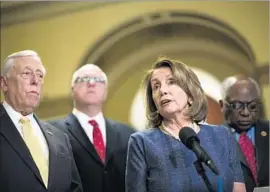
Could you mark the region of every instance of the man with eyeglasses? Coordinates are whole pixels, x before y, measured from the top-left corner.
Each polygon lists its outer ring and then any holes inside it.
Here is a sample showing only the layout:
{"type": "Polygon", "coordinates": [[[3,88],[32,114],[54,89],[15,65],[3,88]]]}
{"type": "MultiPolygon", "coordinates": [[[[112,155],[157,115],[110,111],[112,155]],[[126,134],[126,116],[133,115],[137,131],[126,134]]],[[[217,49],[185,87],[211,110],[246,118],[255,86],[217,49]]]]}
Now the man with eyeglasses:
{"type": "Polygon", "coordinates": [[[225,124],[228,130],[236,140],[238,144],[237,147],[240,161],[241,161],[242,170],[244,175],[247,192],[253,192],[254,188],[257,187],[269,186],[269,121],[262,120],[259,116],[261,107],[260,96],[260,89],[257,83],[253,78],[242,75],[238,75],[236,76],[228,77],[223,81],[221,90],[222,100],[220,100],[221,109],[224,115],[225,124]]]}
{"type": "MultiPolygon", "coordinates": [[[[50,123],[54,125],[69,135],[71,139],[71,143],[76,163],[82,180],[83,190],[87,192],[125,192],[125,173],[127,150],[128,140],[134,129],[124,124],[105,118],[102,111],[103,105],[107,97],[108,82],[106,74],[96,65],[92,64],[86,64],[74,72],[71,85],[72,96],[74,101],[74,109],[66,118],[50,121],[50,123]]],[[[114,109],[119,111],[119,108],[114,109]]]]}
{"type": "Polygon", "coordinates": [[[62,192],[66,191],[75,192],[82,192],[82,187],[78,171],[72,154],[72,150],[68,136],[47,123],[40,121],[34,113],[40,102],[41,95],[41,91],[46,71],[38,54],[31,50],[25,50],[11,54],[5,59],[0,80],[4,97],[4,101],[0,105],[0,192],[62,192]]]}

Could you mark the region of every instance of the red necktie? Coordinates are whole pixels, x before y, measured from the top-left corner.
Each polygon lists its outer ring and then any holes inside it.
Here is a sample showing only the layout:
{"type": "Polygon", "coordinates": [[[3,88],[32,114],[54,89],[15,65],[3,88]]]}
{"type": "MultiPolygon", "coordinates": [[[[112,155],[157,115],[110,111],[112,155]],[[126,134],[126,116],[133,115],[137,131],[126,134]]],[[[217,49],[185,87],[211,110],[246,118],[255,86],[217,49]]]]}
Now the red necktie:
{"type": "Polygon", "coordinates": [[[246,134],[247,133],[242,133],[240,136],[239,140],[239,144],[242,151],[244,155],[245,156],[255,181],[257,184],[257,170],[256,163],[255,152],[254,147],[252,142],[246,134]]]}
{"type": "Polygon", "coordinates": [[[105,148],[104,143],[100,129],[98,123],[94,120],[90,120],[89,122],[93,127],[93,143],[96,150],[96,151],[103,162],[105,162],[105,148]]]}

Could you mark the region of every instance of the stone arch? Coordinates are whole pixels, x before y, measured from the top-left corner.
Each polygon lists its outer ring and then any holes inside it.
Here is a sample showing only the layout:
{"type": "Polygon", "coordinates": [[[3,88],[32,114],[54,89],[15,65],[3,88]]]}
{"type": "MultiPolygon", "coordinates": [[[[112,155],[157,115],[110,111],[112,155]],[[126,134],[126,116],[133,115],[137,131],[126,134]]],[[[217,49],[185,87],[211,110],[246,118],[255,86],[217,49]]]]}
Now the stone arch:
{"type": "MultiPolygon", "coordinates": [[[[97,63],[102,66],[106,63],[107,57],[118,60],[121,57],[127,53],[135,51],[143,44],[149,44],[158,39],[164,40],[170,39],[172,37],[182,36],[184,39],[189,37],[199,39],[210,40],[226,46],[237,53],[232,56],[237,57],[236,54],[240,57],[242,56],[247,63],[237,63],[235,67],[239,66],[239,69],[253,68],[256,62],[254,54],[248,42],[235,30],[228,25],[212,17],[192,12],[170,11],[166,11],[162,12],[149,13],[138,17],[124,23],[111,30],[95,43],[87,52],[80,65],[90,62],[97,63]],[[120,48],[127,44],[130,45],[123,50],[120,48]],[[119,47],[121,51],[119,54],[119,47]]],[[[249,69],[249,72],[254,71],[249,69]]]]}
{"type": "MultiPolygon", "coordinates": [[[[138,82],[139,78],[131,76],[137,71],[138,76],[142,76],[145,70],[154,62],[158,55],[163,54],[172,58],[181,60],[193,67],[200,68],[211,73],[221,81],[226,77],[238,73],[252,75],[256,66],[256,59],[252,49],[246,40],[235,30],[226,24],[212,17],[194,12],[171,11],[169,10],[161,12],[154,12],[139,16],[118,26],[106,34],[89,49],[82,61],[81,65],[88,63],[95,63],[101,67],[108,74],[110,95],[109,93],[109,102],[115,102],[119,92],[124,92],[125,87],[119,86],[119,82],[125,82],[131,78],[135,79],[128,82],[133,88],[128,90],[131,96],[124,98],[129,100],[128,104],[130,107],[132,99],[138,88],[140,82],[138,82]]],[[[105,108],[112,115],[115,105],[108,103],[105,108]]],[[[124,119],[128,119],[128,115],[124,113],[130,110],[127,107],[122,109],[122,114],[126,115],[124,119]]],[[[119,115],[116,119],[122,119],[119,115]]]]}

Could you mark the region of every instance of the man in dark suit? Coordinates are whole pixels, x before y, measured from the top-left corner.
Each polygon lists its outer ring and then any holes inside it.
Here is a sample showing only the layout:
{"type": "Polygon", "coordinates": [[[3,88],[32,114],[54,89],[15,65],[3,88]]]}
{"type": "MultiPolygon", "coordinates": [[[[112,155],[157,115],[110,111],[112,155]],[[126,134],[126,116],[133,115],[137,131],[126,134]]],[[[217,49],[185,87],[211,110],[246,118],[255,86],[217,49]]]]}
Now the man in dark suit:
{"type": "Polygon", "coordinates": [[[86,64],[79,69],[73,74],[72,85],[72,94],[74,102],[74,108],[71,114],[66,117],[67,118],[49,122],[70,135],[70,138],[76,164],[81,178],[84,191],[91,192],[125,192],[125,173],[126,159],[128,140],[130,136],[134,131],[131,127],[108,119],[103,116],[102,107],[107,95],[107,78],[105,73],[97,66],[93,64],[86,64]]]}
{"type": "Polygon", "coordinates": [[[0,192],[82,192],[82,187],[78,172],[73,157],[72,150],[68,136],[51,125],[41,122],[33,113],[40,101],[40,93],[43,82],[43,78],[45,74],[45,69],[37,52],[26,50],[12,54],[6,58],[4,67],[1,71],[1,90],[3,91],[4,99],[3,103],[0,103],[0,192]]]}
{"type": "Polygon", "coordinates": [[[260,187],[269,186],[269,121],[266,121],[259,119],[260,105],[260,90],[256,81],[252,78],[241,75],[236,75],[238,76],[229,77],[224,80],[222,84],[222,100],[220,100],[221,109],[224,115],[225,123],[227,128],[233,135],[238,143],[237,145],[238,153],[244,175],[247,192],[253,192],[255,187],[260,187]]]}

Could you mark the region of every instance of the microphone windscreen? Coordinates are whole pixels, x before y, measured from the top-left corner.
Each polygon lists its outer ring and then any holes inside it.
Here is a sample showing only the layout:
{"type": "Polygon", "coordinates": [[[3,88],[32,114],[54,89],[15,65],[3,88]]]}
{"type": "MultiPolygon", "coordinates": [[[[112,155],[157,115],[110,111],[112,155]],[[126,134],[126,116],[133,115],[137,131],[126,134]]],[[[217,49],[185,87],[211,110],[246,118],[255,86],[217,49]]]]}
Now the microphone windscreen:
{"type": "Polygon", "coordinates": [[[192,149],[192,141],[197,140],[195,141],[200,142],[198,137],[197,136],[195,132],[192,128],[188,127],[184,127],[180,129],[179,133],[179,137],[182,142],[187,148],[192,149]]]}

